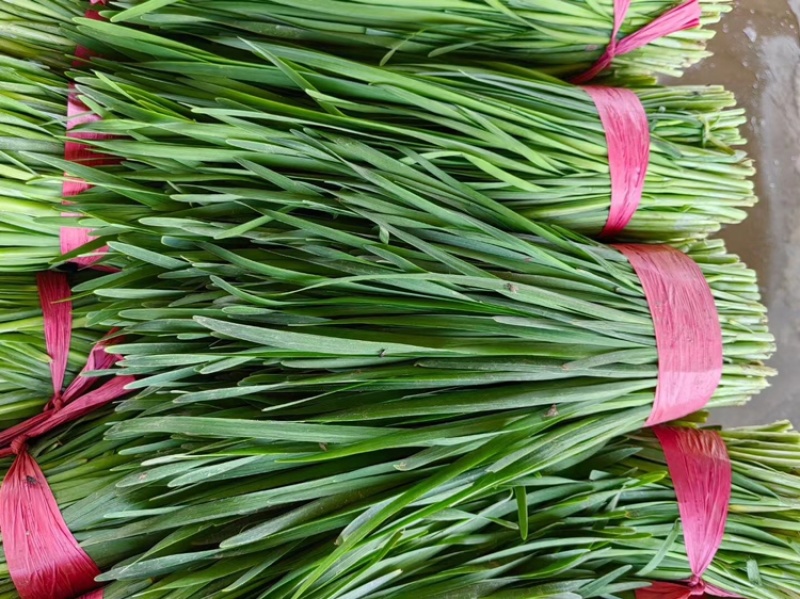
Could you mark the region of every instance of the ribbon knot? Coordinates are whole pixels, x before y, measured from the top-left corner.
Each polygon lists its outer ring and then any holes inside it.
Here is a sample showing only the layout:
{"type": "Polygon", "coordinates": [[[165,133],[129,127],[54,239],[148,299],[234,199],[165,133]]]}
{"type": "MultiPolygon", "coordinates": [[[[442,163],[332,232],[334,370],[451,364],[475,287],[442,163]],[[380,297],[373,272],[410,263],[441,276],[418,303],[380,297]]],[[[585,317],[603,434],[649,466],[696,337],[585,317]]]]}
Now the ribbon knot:
{"type": "Polygon", "coordinates": [[[0,487],[0,529],[10,576],[22,599],[72,599],[96,588],[95,577],[101,574],[98,566],[80,546],[61,515],[58,504],[40,467],[26,449],[29,441],[76,420],[126,394],[125,387],[135,379],[129,376],[116,376],[97,387],[98,379],[85,373],[110,368],[120,358],[105,351],[108,340],[101,340],[92,350],[80,375],[62,392],[72,332],[72,317],[71,292],[66,275],[47,271],[38,275],[37,280],[44,322],[45,342],[50,361],[53,396],[42,412],[0,434],[0,457],[11,455],[17,456],[0,487]]]}
{"type": "Polygon", "coordinates": [[[689,588],[690,596],[703,596],[706,594],[707,586],[700,576],[693,576],[688,583],[689,588]]]}
{"type": "Polygon", "coordinates": [[[64,405],[64,399],[62,394],[59,392],[54,395],[54,396],[47,405],[46,411],[51,412],[57,412],[63,409],[64,405]]]}
{"type": "Polygon", "coordinates": [[[615,58],[640,48],[658,39],[686,29],[694,28],[700,25],[701,10],[699,0],[689,0],[673,8],[659,16],[639,30],[625,37],[619,39],[620,30],[630,8],[631,0],[614,0],[614,21],[610,40],[604,52],[591,68],[584,73],[572,79],[573,83],[579,84],[588,82],[612,65],[615,58]]]}
{"type": "Polygon", "coordinates": [[[27,434],[21,434],[13,439],[10,444],[9,448],[11,453],[16,456],[26,451],[27,447],[27,444],[30,438],[27,434]]]}
{"type": "Polygon", "coordinates": [[[3,432],[0,436],[0,457],[4,457],[10,454],[17,456],[26,451],[28,441],[52,429],[46,424],[51,421],[64,409],[65,403],[63,395],[59,390],[46,405],[41,413],[3,432]],[[5,444],[8,448],[2,448],[5,444]]]}

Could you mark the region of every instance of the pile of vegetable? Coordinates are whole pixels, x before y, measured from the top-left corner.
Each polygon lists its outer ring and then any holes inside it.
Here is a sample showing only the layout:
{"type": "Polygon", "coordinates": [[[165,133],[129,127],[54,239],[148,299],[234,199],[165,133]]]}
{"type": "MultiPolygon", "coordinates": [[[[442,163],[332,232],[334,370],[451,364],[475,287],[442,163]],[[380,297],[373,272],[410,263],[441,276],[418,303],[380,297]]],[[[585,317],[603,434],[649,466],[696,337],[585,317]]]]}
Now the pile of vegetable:
{"type": "MultiPolygon", "coordinates": [[[[93,5],[77,0],[10,0],[0,10],[0,420],[3,430],[31,416],[58,417],[36,274],[53,267],[70,271],[73,327],[65,381],[78,377],[98,339],[109,336],[109,352],[123,356],[84,375],[136,377],[126,397],[44,433],[12,439],[0,454],[28,455],[39,463],[68,529],[98,568],[103,599],[408,599],[630,598],[653,581],[686,581],[692,577],[675,481],[659,444],[646,426],[664,372],[650,295],[621,248],[594,241],[609,219],[612,185],[606,124],[588,91],[564,80],[586,71],[608,47],[620,2],[493,0],[329,0],[300,3],[278,0],[121,0],[93,5]],[[66,156],[67,98],[71,87],[93,115],[69,133],[112,159],[105,163],[66,156]],[[65,256],[61,239],[63,226],[89,226],[98,240],[65,256]],[[85,181],[89,189],[65,199],[64,177],[85,181]],[[100,258],[90,269],[71,260],[91,253],[100,258]]],[[[641,204],[621,239],[670,245],[694,263],[712,294],[722,335],[722,377],[708,407],[741,405],[767,386],[773,345],[754,272],[707,235],[743,219],[754,200],[751,162],[740,146],[744,113],[721,86],[656,86],[652,74],[676,74],[699,59],[727,2],[703,0],[701,28],[673,33],[615,59],[603,82],[628,85],[644,108],[650,129],[650,157],[641,204]]],[[[733,465],[733,491],[723,543],[702,580],[727,593],[758,599],[785,599],[799,594],[800,434],[783,424],[721,431],[733,465]]],[[[616,39],[635,33],[677,5],[663,0],[634,0],[616,39]]],[[[7,550],[0,560],[0,599],[19,598],[19,575],[7,550]]],[[[44,482],[29,475],[25,492],[36,498],[44,482]]],[[[703,413],[687,416],[678,426],[702,427],[703,413]]],[[[77,599],[53,585],[47,599],[77,599]]],[[[3,530],[5,549],[21,537],[3,530]]]]}

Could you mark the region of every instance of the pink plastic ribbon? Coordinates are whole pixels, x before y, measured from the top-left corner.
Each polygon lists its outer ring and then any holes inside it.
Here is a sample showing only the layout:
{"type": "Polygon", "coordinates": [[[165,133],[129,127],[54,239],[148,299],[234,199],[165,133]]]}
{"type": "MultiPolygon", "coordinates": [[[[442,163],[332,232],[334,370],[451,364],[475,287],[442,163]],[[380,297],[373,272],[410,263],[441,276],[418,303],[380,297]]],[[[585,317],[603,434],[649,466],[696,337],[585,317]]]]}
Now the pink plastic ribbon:
{"type": "Polygon", "coordinates": [[[646,425],[652,426],[684,417],[705,407],[717,388],[721,379],[723,362],[722,332],[713,294],[699,266],[685,254],[670,246],[654,245],[625,244],[614,246],[626,256],[641,281],[653,320],[658,354],[658,378],[653,409],[646,425]]]}
{"type": "Polygon", "coordinates": [[[700,26],[701,11],[699,0],[689,0],[673,8],[656,18],[638,31],[621,39],[617,39],[630,7],[631,0],[614,0],[614,21],[611,38],[603,54],[591,68],[584,73],[572,79],[573,83],[580,84],[590,81],[606,69],[612,64],[615,57],[626,54],[644,46],[658,39],[686,29],[694,28],[700,26]]]}
{"type": "Polygon", "coordinates": [[[732,470],[726,446],[720,435],[716,431],[658,426],[654,431],[664,451],[669,471],[673,482],[678,503],[686,550],[692,573],[690,580],[683,583],[655,582],[648,588],[637,590],[636,599],[687,599],[706,596],[738,597],[704,582],[702,578],[721,545],[726,524],[731,496],[732,470]]]}
{"type": "Polygon", "coordinates": [[[611,199],[608,219],[601,233],[602,238],[610,238],[620,234],[627,227],[641,203],[650,157],[651,137],[647,115],[637,95],[628,89],[594,86],[588,86],[584,88],[594,101],[604,128],[607,142],[611,184],[611,199]]]}
{"type": "MultiPolygon", "coordinates": [[[[79,140],[99,140],[111,138],[107,135],[72,131],[75,127],[100,120],[99,116],[95,115],[80,99],[74,84],[70,84],[68,96],[67,115],[67,132],[68,140],[65,146],[65,160],[88,166],[97,166],[116,163],[115,159],[96,152],[89,146],[79,141],[68,141],[72,139],[79,140]]],[[[75,227],[62,227],[60,231],[60,247],[63,255],[78,249],[94,239],[91,235],[91,229],[75,227]]],[[[62,193],[64,198],[73,197],[89,189],[90,185],[84,181],[76,179],[67,179],[64,183],[62,193]]],[[[71,262],[87,268],[99,260],[108,248],[97,249],[96,255],[76,257],[71,262]]],[[[79,45],[76,49],[75,66],[82,66],[83,62],[91,58],[91,51],[79,45]]],[[[101,16],[97,11],[90,9],[84,14],[87,18],[101,20],[101,16]]],[[[90,0],[92,5],[99,4],[106,4],[107,0],[90,0]]],[[[64,214],[68,217],[80,216],[73,214],[64,214]]],[[[64,204],[70,203],[65,199],[64,204]]]]}
{"type": "MultiPolygon", "coordinates": [[[[37,278],[44,320],[46,348],[51,358],[50,368],[53,385],[53,397],[42,413],[0,433],[0,457],[15,455],[15,459],[0,487],[0,530],[10,575],[21,599],[73,599],[92,590],[84,599],[102,599],[102,591],[92,591],[98,586],[94,579],[100,574],[99,568],[80,546],[64,520],[54,496],[41,469],[27,450],[27,442],[75,420],[126,394],[125,386],[135,379],[129,376],[118,376],[95,388],[96,377],[79,376],[63,391],[72,327],[71,293],[65,274],[46,271],[37,278]]],[[[93,349],[82,372],[107,369],[120,358],[106,352],[106,341],[101,341],[93,349]]]]}

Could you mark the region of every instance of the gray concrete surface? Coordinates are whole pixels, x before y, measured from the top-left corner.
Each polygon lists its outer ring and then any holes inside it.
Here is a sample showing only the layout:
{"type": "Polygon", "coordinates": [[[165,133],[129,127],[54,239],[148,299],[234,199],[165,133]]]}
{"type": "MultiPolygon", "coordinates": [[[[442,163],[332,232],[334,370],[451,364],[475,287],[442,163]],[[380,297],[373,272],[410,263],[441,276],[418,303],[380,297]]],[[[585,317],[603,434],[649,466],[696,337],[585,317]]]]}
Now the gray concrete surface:
{"type": "Polygon", "coordinates": [[[743,224],[726,229],[723,234],[730,248],[759,272],[762,291],[770,312],[770,326],[778,341],[778,351],[770,364],[780,371],[771,388],[744,407],[720,411],[714,416],[715,421],[730,425],[754,424],[789,418],[800,428],[800,0],[735,0],[735,8],[718,27],[718,33],[710,47],[716,55],[694,68],[683,80],[695,83],[721,83],[736,93],[740,103],[748,109],[750,117],[746,132],[750,152],[756,160],[759,171],[756,181],[760,202],[743,224]]]}

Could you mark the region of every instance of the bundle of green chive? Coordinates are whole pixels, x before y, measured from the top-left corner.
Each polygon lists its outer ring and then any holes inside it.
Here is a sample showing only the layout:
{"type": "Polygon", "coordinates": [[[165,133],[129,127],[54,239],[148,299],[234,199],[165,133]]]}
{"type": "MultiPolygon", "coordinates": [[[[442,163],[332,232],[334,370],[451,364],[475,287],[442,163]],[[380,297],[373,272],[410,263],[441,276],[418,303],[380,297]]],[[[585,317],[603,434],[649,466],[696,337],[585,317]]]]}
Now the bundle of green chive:
{"type": "MultiPolygon", "coordinates": [[[[387,214],[383,231],[341,211],[335,228],[287,213],[246,233],[270,248],[225,249],[190,230],[168,232],[174,252],[155,253],[142,232],[120,235],[111,250],[130,257],[121,272],[94,279],[75,290],[93,290],[109,304],[95,316],[108,326],[121,325],[139,340],[113,348],[126,356],[123,371],[142,377],[135,385],[149,391],[121,404],[128,417],[109,433],[112,440],[152,440],[152,463],[165,476],[202,463],[210,469],[125,510],[105,512],[109,522],[93,524],[82,538],[88,551],[121,538],[157,535],[153,550],[119,565],[106,575],[137,581],[175,573],[168,584],[183,584],[182,575],[239,552],[220,552],[221,534],[253,534],[270,549],[272,540],[261,538],[263,518],[295,510],[317,514],[319,500],[342,493],[367,511],[357,521],[349,501],[342,517],[320,523],[328,535],[353,521],[351,533],[336,551],[323,539],[313,568],[288,584],[295,591],[326,568],[342,569],[381,528],[402,522],[421,500],[437,515],[544,470],[560,472],[601,450],[610,439],[641,427],[651,408],[657,360],[646,304],[629,265],[616,250],[541,229],[560,244],[541,238],[520,238],[487,228],[465,244],[469,221],[461,228],[434,219],[412,230],[408,214],[398,224],[387,214]],[[185,442],[204,437],[234,463],[205,460],[185,442]],[[177,457],[169,457],[176,441],[181,441],[177,457]]],[[[727,372],[712,406],[740,402],[763,386],[768,371],[759,362],[772,351],[752,274],[725,254],[721,244],[705,242],[686,248],[702,267],[717,296],[726,339],[727,372]]],[[[161,474],[135,471],[119,489],[159,483],[161,474]]],[[[234,246],[240,241],[231,235],[219,244],[234,246]]],[[[238,560],[217,568],[239,567],[238,560]]]]}
{"type": "MultiPolygon", "coordinates": [[[[421,499],[396,521],[365,540],[332,572],[324,561],[333,541],[345,542],[365,520],[369,510],[362,498],[345,492],[268,516],[250,531],[238,532],[231,526],[228,538],[210,552],[197,548],[172,565],[155,550],[110,571],[105,578],[120,580],[110,587],[111,595],[155,575],[164,579],[151,587],[164,595],[186,582],[197,592],[201,586],[213,585],[203,597],[226,597],[222,588],[246,589],[236,596],[288,597],[311,574],[321,575],[302,596],[325,597],[345,596],[406,597],[496,596],[487,592],[505,591],[507,597],[537,596],[542,590],[570,592],[576,597],[602,597],[645,585],[651,579],[685,581],[690,575],[682,543],[677,506],[661,449],[651,438],[616,441],[601,455],[594,455],[555,475],[547,471],[518,477],[453,508],[431,509],[458,493],[457,483],[421,499]],[[190,565],[197,571],[188,580],[181,570],[190,565]]],[[[796,551],[798,480],[794,469],[800,448],[800,436],[787,424],[738,430],[722,433],[733,456],[734,482],[730,520],[720,552],[705,580],[729,592],[761,599],[776,599],[797,593],[800,558],[796,551]]],[[[143,482],[141,474],[133,473],[121,484],[127,489],[179,488],[207,478],[235,480],[260,459],[256,456],[247,462],[171,461],[184,467],[166,473],[167,461],[146,471],[160,480],[143,482]]],[[[222,458],[223,450],[213,449],[201,456],[222,458]]],[[[120,529],[129,535],[137,527],[120,529]]],[[[371,490],[379,490],[378,479],[371,490]]]]}
{"type": "MultiPolygon", "coordinates": [[[[573,461],[556,459],[510,481],[499,482],[453,507],[448,505],[468,483],[492,476],[481,466],[421,497],[358,545],[333,569],[326,560],[336,543],[346,542],[371,515],[399,495],[398,481],[424,477],[426,464],[393,464],[391,454],[376,464],[345,462],[305,467],[310,480],[285,474],[286,463],[303,457],[313,443],[287,439],[265,451],[244,429],[229,428],[224,436],[206,426],[198,416],[195,428],[173,437],[126,428],[136,420],[118,422],[111,439],[94,438],[102,449],[120,454],[115,464],[86,441],[103,429],[88,427],[46,454],[42,464],[64,508],[64,515],[88,552],[105,567],[124,554],[133,556],[106,571],[104,597],[118,599],[142,595],[164,598],[331,597],[447,597],[627,597],[650,580],[684,580],[689,576],[674,493],[659,446],[646,434],[609,443],[600,454],[589,453],[573,461]],[[65,465],[82,466],[81,477],[93,492],[85,497],[71,493],[65,465]],[[157,445],[160,455],[137,467],[122,461],[153,453],[157,445]],[[322,575],[300,595],[294,593],[314,574],[322,575]],[[164,515],[142,520],[147,509],[164,515]]],[[[730,518],[722,548],[705,578],[726,591],[760,599],[782,599],[796,593],[799,562],[796,546],[799,481],[794,468],[800,448],[800,436],[787,424],[722,432],[732,456],[734,479],[730,518]]],[[[0,597],[14,597],[12,588],[0,586],[0,597]]],[[[52,448],[55,438],[40,443],[52,448]]]]}
{"type": "MultiPolygon", "coordinates": [[[[594,236],[607,222],[611,189],[605,133],[593,101],[584,90],[525,69],[506,67],[453,67],[446,65],[371,67],[313,50],[233,38],[216,38],[211,51],[123,26],[80,19],[82,37],[99,54],[116,59],[94,61],[93,76],[75,73],[80,90],[104,118],[87,130],[132,135],[98,144],[99,149],[157,169],[171,169],[183,183],[182,171],[202,172],[203,178],[186,177],[193,185],[237,186],[223,176],[233,171],[199,167],[197,163],[230,164],[257,151],[262,162],[330,196],[344,190],[378,196],[413,193],[488,220],[485,204],[498,203],[508,215],[493,223],[509,228],[515,214],[594,236]]],[[[744,218],[744,209],[754,203],[751,162],[737,146],[743,143],[739,130],[745,116],[729,93],[718,87],[644,88],[637,91],[649,115],[654,140],[642,205],[624,234],[626,238],[652,241],[700,237],[744,218]]],[[[244,170],[234,163],[236,175],[244,170]]]]}
{"type": "MultiPolygon", "coordinates": [[[[380,196],[389,184],[403,192],[423,193],[433,201],[451,203],[483,219],[490,217],[482,206],[491,200],[526,218],[557,224],[585,234],[598,234],[607,220],[611,190],[605,135],[595,105],[583,90],[531,71],[502,67],[399,66],[395,69],[368,67],[330,55],[241,39],[215,37],[214,54],[126,27],[83,19],[77,39],[103,56],[119,51],[133,55],[133,63],[123,72],[118,62],[95,61],[100,79],[75,74],[85,98],[105,119],[90,129],[115,133],[137,130],[135,145],[126,140],[111,141],[100,149],[175,171],[189,168],[185,180],[195,181],[194,156],[209,156],[212,161],[233,159],[241,146],[269,138],[270,144],[257,146],[294,175],[336,194],[342,186],[380,196]],[[328,149],[310,149],[302,134],[322,137],[328,149]],[[127,117],[124,123],[113,122],[116,115],[127,117]],[[243,55],[235,46],[254,51],[243,55]]],[[[738,127],[745,121],[731,94],[717,87],[642,88],[637,91],[650,117],[653,151],[642,206],[625,232],[626,238],[654,241],[700,237],[745,217],[744,209],[754,204],[751,161],[737,146],[743,143],[738,127]]],[[[62,167],[78,175],[75,168],[52,161],[46,164],[25,157],[26,164],[46,174],[59,175],[62,167]]],[[[55,130],[54,142],[62,141],[63,129],[55,130]]],[[[508,215],[498,223],[510,227],[508,215]]],[[[184,180],[177,172],[170,182],[184,180]]]]}
{"type": "MultiPolygon", "coordinates": [[[[2,201],[12,207],[0,217],[0,245],[21,247],[0,254],[0,271],[9,271],[0,304],[0,381],[5,425],[31,414],[46,402],[48,377],[37,297],[30,272],[65,262],[58,246],[62,171],[94,184],[71,205],[110,247],[102,262],[115,271],[74,275],[77,315],[73,361],[79,365],[94,336],[119,326],[126,337],[113,348],[125,358],[113,371],[138,376],[135,395],[33,444],[69,527],[103,571],[104,598],[215,599],[592,598],[629,596],[652,580],[685,580],[689,574],[673,487],[659,447],[642,427],[651,409],[658,364],[652,320],[638,279],[622,253],[582,237],[600,232],[608,213],[610,184],[603,127],[586,92],[526,67],[564,76],[581,72],[603,51],[612,19],[611,2],[441,1],[326,1],[299,7],[280,0],[222,2],[211,0],[114,2],[102,11],[117,24],[74,17],[88,8],[76,0],[14,0],[0,11],[0,51],[15,58],[3,58],[2,201]],[[81,129],[115,136],[92,144],[122,161],[93,169],[62,160],[66,85],[71,79],[100,120],[81,129]],[[76,43],[103,57],[70,68],[76,43]]],[[[723,332],[725,363],[722,382],[709,406],[741,404],[763,388],[772,371],[763,364],[774,349],[754,275],[718,242],[699,240],[722,225],[738,222],[752,203],[751,164],[738,147],[743,114],[721,87],[655,87],[639,75],[677,72],[705,55],[706,28],[675,34],[614,61],[613,75],[636,88],[651,121],[653,154],[642,207],[625,233],[627,239],[672,242],[698,263],[714,294],[723,332]]],[[[800,481],[795,473],[800,437],[787,424],[722,432],[734,465],[734,492],[726,538],[705,579],[728,592],[759,599],[784,599],[798,594],[800,481]]],[[[622,30],[626,35],[674,5],[667,2],[637,0],[622,30]]],[[[702,1],[704,25],[715,22],[728,5],[702,1]]],[[[18,597],[4,565],[0,567],[0,599],[18,597]]]]}
{"type": "MultiPolygon", "coordinates": [[[[329,0],[309,2],[295,2],[288,0],[248,0],[237,2],[222,0],[124,0],[114,3],[108,13],[112,21],[124,21],[161,29],[189,30],[193,33],[230,34],[247,37],[262,36],[329,50],[373,62],[427,58],[442,61],[499,61],[534,67],[565,78],[582,73],[598,59],[609,42],[615,12],[612,0],[594,2],[551,0],[546,2],[529,0],[425,0],[393,2],[382,0],[329,0]]],[[[711,28],[730,7],[724,0],[700,0],[702,28],[682,31],[657,40],[627,55],[618,56],[612,65],[615,73],[654,73],[675,75],[708,55],[704,45],[713,35],[711,28]]],[[[632,3],[620,30],[621,38],[635,32],[679,3],[667,0],[639,0],[632,3]]]]}

